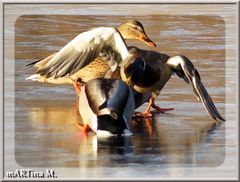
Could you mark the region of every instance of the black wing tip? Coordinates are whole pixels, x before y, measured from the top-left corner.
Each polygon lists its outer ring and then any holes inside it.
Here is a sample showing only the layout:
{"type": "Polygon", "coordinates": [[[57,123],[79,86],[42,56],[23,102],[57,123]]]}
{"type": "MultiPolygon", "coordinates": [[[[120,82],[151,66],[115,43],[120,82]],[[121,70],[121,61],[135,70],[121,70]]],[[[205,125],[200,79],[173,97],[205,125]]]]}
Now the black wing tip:
{"type": "Polygon", "coordinates": [[[207,109],[209,113],[212,117],[214,120],[218,121],[225,122],[225,119],[221,116],[213,102],[210,97],[209,95],[209,100],[205,101],[207,102],[207,109]]]}
{"type": "Polygon", "coordinates": [[[33,66],[37,63],[43,60],[45,58],[42,58],[36,61],[34,61],[32,62],[27,64],[26,66],[33,66]]]}
{"type": "Polygon", "coordinates": [[[29,63],[25,66],[29,67],[33,66],[38,62],[40,61],[35,61],[30,63],[29,63]]]}
{"type": "Polygon", "coordinates": [[[226,121],[220,114],[218,115],[215,113],[213,113],[209,112],[210,116],[216,121],[221,122],[226,122],[226,121]]]}
{"type": "Polygon", "coordinates": [[[217,121],[226,122],[226,120],[221,116],[216,118],[217,121]]]}
{"type": "Polygon", "coordinates": [[[204,106],[205,105],[208,112],[214,120],[218,121],[225,122],[225,119],[221,116],[213,102],[211,98],[206,91],[205,96],[207,93],[208,100],[206,97],[202,97],[204,101],[203,102],[204,106]]]}
{"type": "Polygon", "coordinates": [[[207,91],[203,84],[201,83],[200,79],[197,79],[197,87],[194,87],[194,88],[197,92],[195,93],[199,96],[207,111],[214,120],[222,122],[225,122],[225,119],[221,116],[216,107],[210,96],[207,91]]]}

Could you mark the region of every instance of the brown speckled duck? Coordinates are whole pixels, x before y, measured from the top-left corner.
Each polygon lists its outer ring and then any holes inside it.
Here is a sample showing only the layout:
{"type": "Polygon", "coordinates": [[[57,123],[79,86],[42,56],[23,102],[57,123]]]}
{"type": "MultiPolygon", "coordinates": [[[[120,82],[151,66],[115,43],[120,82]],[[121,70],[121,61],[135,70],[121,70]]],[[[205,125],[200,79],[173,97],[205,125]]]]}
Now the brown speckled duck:
{"type": "Polygon", "coordinates": [[[145,43],[150,46],[156,46],[155,43],[150,40],[146,34],[143,26],[140,22],[135,20],[132,20],[122,24],[118,28],[110,27],[103,27],[95,28],[80,34],[71,41],[66,45],[59,51],[41,60],[30,63],[29,66],[33,66],[37,68],[37,73],[26,78],[35,81],[41,82],[45,82],[57,84],[73,84],[79,96],[80,88],[77,82],[82,82],[84,83],[92,79],[97,78],[104,77],[110,68],[113,73],[116,69],[128,55],[128,49],[124,39],[134,39],[139,40],[145,43]],[[105,53],[106,51],[111,58],[105,63],[99,56],[100,54],[105,53]]]}

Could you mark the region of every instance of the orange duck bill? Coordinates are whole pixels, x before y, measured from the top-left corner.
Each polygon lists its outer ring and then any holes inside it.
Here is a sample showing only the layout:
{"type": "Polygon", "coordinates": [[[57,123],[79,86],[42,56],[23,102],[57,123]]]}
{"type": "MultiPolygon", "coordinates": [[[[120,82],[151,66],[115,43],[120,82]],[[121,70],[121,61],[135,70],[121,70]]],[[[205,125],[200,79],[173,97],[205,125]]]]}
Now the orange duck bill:
{"type": "Polygon", "coordinates": [[[144,32],[141,37],[141,40],[146,44],[149,46],[154,47],[156,47],[156,44],[151,40],[149,38],[144,32]]]}

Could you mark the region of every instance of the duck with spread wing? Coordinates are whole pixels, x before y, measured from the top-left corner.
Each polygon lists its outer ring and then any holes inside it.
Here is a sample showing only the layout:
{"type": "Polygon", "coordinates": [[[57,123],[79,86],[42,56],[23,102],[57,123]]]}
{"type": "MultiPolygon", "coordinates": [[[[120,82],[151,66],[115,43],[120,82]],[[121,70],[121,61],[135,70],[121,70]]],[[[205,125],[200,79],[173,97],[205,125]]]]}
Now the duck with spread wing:
{"type": "Polygon", "coordinates": [[[214,120],[221,121],[226,121],[219,113],[201,80],[200,75],[196,68],[193,64],[187,57],[183,56],[175,56],[171,57],[165,54],[154,51],[140,49],[133,46],[129,48],[129,55],[121,67],[121,79],[134,88],[136,97],[135,98],[135,104],[137,108],[139,106],[148,100],[149,104],[146,110],[142,115],[149,116],[150,114],[150,108],[152,107],[160,112],[163,112],[174,109],[173,108],[163,109],[155,105],[154,101],[171,77],[174,73],[192,86],[193,92],[197,100],[201,101],[209,114],[214,120]],[[143,100],[140,99],[143,98],[143,100]]]}
{"type": "Polygon", "coordinates": [[[57,84],[73,84],[79,96],[80,93],[80,88],[78,83],[84,83],[92,79],[104,77],[106,73],[108,73],[110,68],[113,73],[121,63],[127,58],[128,54],[128,48],[125,42],[125,39],[132,39],[139,40],[145,43],[150,46],[156,46],[154,42],[149,39],[145,32],[143,25],[139,21],[131,20],[127,22],[122,24],[118,28],[110,27],[100,27],[89,30],[80,34],[71,41],[66,45],[59,51],[41,60],[30,63],[29,66],[33,66],[37,68],[36,74],[32,75],[25,79],[41,82],[45,82],[57,84]],[[100,54],[107,52],[109,57],[107,63],[99,57],[100,54]]]}

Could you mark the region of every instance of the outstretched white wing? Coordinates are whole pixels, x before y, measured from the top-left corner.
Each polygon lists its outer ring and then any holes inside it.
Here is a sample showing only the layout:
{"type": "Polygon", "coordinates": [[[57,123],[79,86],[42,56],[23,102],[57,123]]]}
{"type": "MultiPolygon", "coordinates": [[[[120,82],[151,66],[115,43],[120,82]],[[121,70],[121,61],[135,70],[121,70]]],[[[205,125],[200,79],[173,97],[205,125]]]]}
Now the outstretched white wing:
{"type": "MultiPolygon", "coordinates": [[[[66,75],[71,75],[75,73],[95,59],[101,53],[107,53],[111,58],[106,60],[113,72],[121,62],[123,60],[128,56],[128,50],[126,45],[122,37],[118,31],[114,28],[108,27],[98,27],[100,28],[93,29],[89,31],[81,33],[70,42],[66,45],[58,52],[45,64],[38,68],[38,73],[47,77],[51,77],[54,76],[54,78],[62,77],[66,75]]],[[[41,65],[41,61],[36,64],[41,65]]]]}

